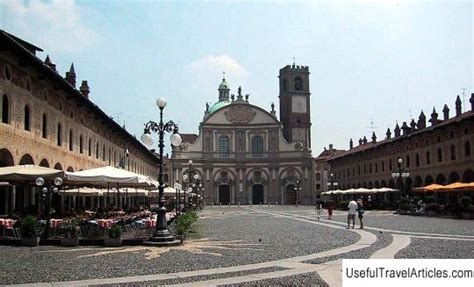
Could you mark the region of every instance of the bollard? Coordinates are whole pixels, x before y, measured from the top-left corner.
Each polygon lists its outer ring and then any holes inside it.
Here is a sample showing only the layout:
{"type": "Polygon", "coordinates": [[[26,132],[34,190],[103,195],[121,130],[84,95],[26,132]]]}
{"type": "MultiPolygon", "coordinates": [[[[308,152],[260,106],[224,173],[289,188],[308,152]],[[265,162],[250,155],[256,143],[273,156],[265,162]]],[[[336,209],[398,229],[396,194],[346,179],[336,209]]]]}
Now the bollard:
{"type": "Polygon", "coordinates": [[[240,207],[240,200],[238,203],[238,207],[240,207]]]}
{"type": "Polygon", "coordinates": [[[262,207],[262,203],[260,202],[259,206],[260,204],[260,207],[262,207]]]}
{"type": "Polygon", "coordinates": [[[268,207],[270,207],[270,202],[267,203],[268,207]]]}
{"type": "Polygon", "coordinates": [[[230,201],[228,204],[228,207],[230,207],[230,201]]]}
{"type": "Polygon", "coordinates": [[[212,201],[211,203],[211,207],[215,206],[214,205],[212,201]]]}
{"type": "Polygon", "coordinates": [[[219,207],[221,207],[221,202],[219,202],[219,207]]]}

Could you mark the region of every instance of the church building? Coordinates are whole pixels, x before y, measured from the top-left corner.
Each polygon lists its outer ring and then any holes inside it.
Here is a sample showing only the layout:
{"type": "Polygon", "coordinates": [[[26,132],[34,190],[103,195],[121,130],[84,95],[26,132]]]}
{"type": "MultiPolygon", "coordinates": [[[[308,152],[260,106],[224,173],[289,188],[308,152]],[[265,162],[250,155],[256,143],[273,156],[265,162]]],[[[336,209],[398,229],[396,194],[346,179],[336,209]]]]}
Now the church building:
{"type": "Polygon", "coordinates": [[[237,90],[237,95],[230,94],[230,87],[224,77],[218,88],[218,101],[211,106],[207,105],[203,119],[199,126],[199,135],[183,134],[183,145],[173,150],[172,163],[172,181],[183,183],[183,175],[188,173],[190,168],[198,175],[204,190],[200,194],[207,204],[276,204],[311,204],[315,199],[312,170],[309,71],[308,66],[299,66],[292,64],[280,69],[279,79],[280,93],[280,121],[272,103],[270,111],[251,104],[249,94],[244,94],[240,86],[237,90]],[[191,159],[193,166],[189,165],[191,159]]]}

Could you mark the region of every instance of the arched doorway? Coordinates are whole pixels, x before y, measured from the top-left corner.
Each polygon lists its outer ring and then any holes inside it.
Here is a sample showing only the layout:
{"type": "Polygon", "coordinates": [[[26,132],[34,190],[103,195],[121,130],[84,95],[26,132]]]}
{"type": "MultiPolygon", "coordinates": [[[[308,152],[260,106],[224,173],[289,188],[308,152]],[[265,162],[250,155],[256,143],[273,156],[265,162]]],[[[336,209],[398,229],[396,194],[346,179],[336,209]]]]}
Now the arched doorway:
{"type": "Polygon", "coordinates": [[[56,163],[54,167],[54,169],[59,170],[63,170],[62,165],[60,163],[56,163]]]}
{"type": "Polygon", "coordinates": [[[46,159],[42,159],[39,165],[42,167],[48,167],[49,169],[49,164],[47,160],[46,159]]]}
{"type": "Polygon", "coordinates": [[[0,149],[0,167],[4,167],[13,166],[14,164],[13,156],[12,155],[8,149],[0,149]]]}
{"type": "Polygon", "coordinates": [[[459,182],[460,180],[459,174],[456,172],[454,171],[450,173],[449,178],[449,183],[459,182]]]}
{"type": "Polygon", "coordinates": [[[296,188],[295,185],[291,184],[289,184],[288,186],[287,184],[285,195],[286,201],[285,199],[285,204],[296,204],[297,198],[296,192],[296,188]]]}
{"type": "Polygon", "coordinates": [[[20,163],[18,164],[23,165],[30,164],[34,164],[33,158],[29,154],[25,154],[25,156],[24,154],[20,160],[20,163]]]}
{"type": "Polygon", "coordinates": [[[415,177],[414,186],[415,187],[422,187],[423,185],[423,178],[422,180],[421,175],[420,177],[419,175],[415,177]]]}
{"type": "Polygon", "coordinates": [[[426,176],[425,181],[425,186],[427,186],[433,184],[434,181],[431,175],[427,175],[429,176],[426,176]]]}
{"type": "Polygon", "coordinates": [[[474,182],[474,172],[470,169],[466,170],[463,174],[463,176],[462,180],[465,184],[466,183],[474,182]]]}
{"type": "Polygon", "coordinates": [[[252,203],[255,204],[263,204],[264,202],[264,186],[260,184],[254,184],[252,187],[252,203]]]}
{"type": "Polygon", "coordinates": [[[69,172],[74,172],[74,169],[72,167],[68,167],[67,170],[69,172]]]}
{"type": "Polygon", "coordinates": [[[230,186],[228,185],[220,185],[218,189],[219,197],[219,203],[224,204],[229,204],[230,202],[230,186]]]}
{"type": "Polygon", "coordinates": [[[445,178],[444,174],[439,174],[436,178],[436,184],[444,185],[447,183],[446,176],[445,178]]]}
{"type": "Polygon", "coordinates": [[[411,193],[413,188],[413,181],[411,177],[408,177],[405,182],[405,192],[411,193]]]}

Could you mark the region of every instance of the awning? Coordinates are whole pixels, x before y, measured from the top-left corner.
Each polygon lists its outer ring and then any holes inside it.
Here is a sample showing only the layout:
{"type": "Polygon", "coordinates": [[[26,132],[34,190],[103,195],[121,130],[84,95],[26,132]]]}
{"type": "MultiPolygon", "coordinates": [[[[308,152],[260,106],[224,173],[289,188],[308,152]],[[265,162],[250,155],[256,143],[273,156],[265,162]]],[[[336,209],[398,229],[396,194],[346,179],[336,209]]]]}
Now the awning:
{"type": "Polygon", "coordinates": [[[4,167],[0,168],[0,181],[17,182],[35,182],[36,178],[41,177],[47,180],[51,180],[57,177],[64,178],[64,171],[39,166],[35,165],[17,165],[15,166],[4,167]]]}
{"type": "Polygon", "coordinates": [[[158,182],[148,177],[139,174],[109,166],[75,172],[66,172],[66,177],[68,182],[71,183],[81,184],[87,183],[87,184],[103,186],[103,187],[111,185],[118,185],[121,187],[137,187],[158,186],[158,182]]]}

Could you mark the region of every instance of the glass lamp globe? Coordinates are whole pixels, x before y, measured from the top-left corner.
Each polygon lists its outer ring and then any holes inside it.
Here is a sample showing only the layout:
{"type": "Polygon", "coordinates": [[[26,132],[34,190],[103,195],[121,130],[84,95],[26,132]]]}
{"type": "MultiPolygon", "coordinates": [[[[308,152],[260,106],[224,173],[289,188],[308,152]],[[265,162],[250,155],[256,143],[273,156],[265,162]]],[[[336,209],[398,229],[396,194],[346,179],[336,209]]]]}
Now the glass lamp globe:
{"type": "Polygon", "coordinates": [[[47,193],[48,192],[48,188],[46,187],[45,187],[42,189],[43,193],[47,193]]]}
{"type": "Polygon", "coordinates": [[[193,163],[193,161],[192,160],[188,160],[188,165],[192,165],[193,163]]]}
{"type": "Polygon", "coordinates": [[[180,146],[182,144],[182,140],[181,136],[177,133],[173,133],[170,138],[171,144],[176,147],[180,146]]]}
{"type": "Polygon", "coordinates": [[[199,175],[197,174],[195,174],[194,177],[195,180],[198,180],[199,179],[199,175]]]}
{"type": "Polygon", "coordinates": [[[35,182],[37,186],[43,186],[45,181],[44,180],[42,177],[38,177],[35,182]]]}
{"type": "Polygon", "coordinates": [[[336,182],[334,182],[334,185],[337,186],[339,184],[336,182]]]}
{"type": "Polygon", "coordinates": [[[56,187],[54,187],[53,190],[54,193],[57,193],[58,192],[58,188],[56,187]]]}
{"type": "Polygon", "coordinates": [[[160,98],[156,100],[156,104],[160,109],[164,109],[162,108],[166,107],[167,103],[166,99],[162,98],[160,98]]]}
{"type": "Polygon", "coordinates": [[[141,141],[147,146],[151,146],[153,143],[153,141],[151,135],[148,133],[144,133],[141,137],[141,141]]]}
{"type": "Polygon", "coordinates": [[[188,175],[187,174],[183,174],[183,180],[187,181],[186,180],[188,179],[188,175]]]}
{"type": "Polygon", "coordinates": [[[56,177],[54,180],[54,184],[57,186],[59,186],[63,184],[63,179],[59,177],[56,177]]]}
{"type": "Polygon", "coordinates": [[[400,157],[398,160],[398,163],[402,163],[403,161],[400,157]]]}
{"type": "Polygon", "coordinates": [[[192,188],[190,186],[187,191],[190,192],[192,192],[192,188]]]}

